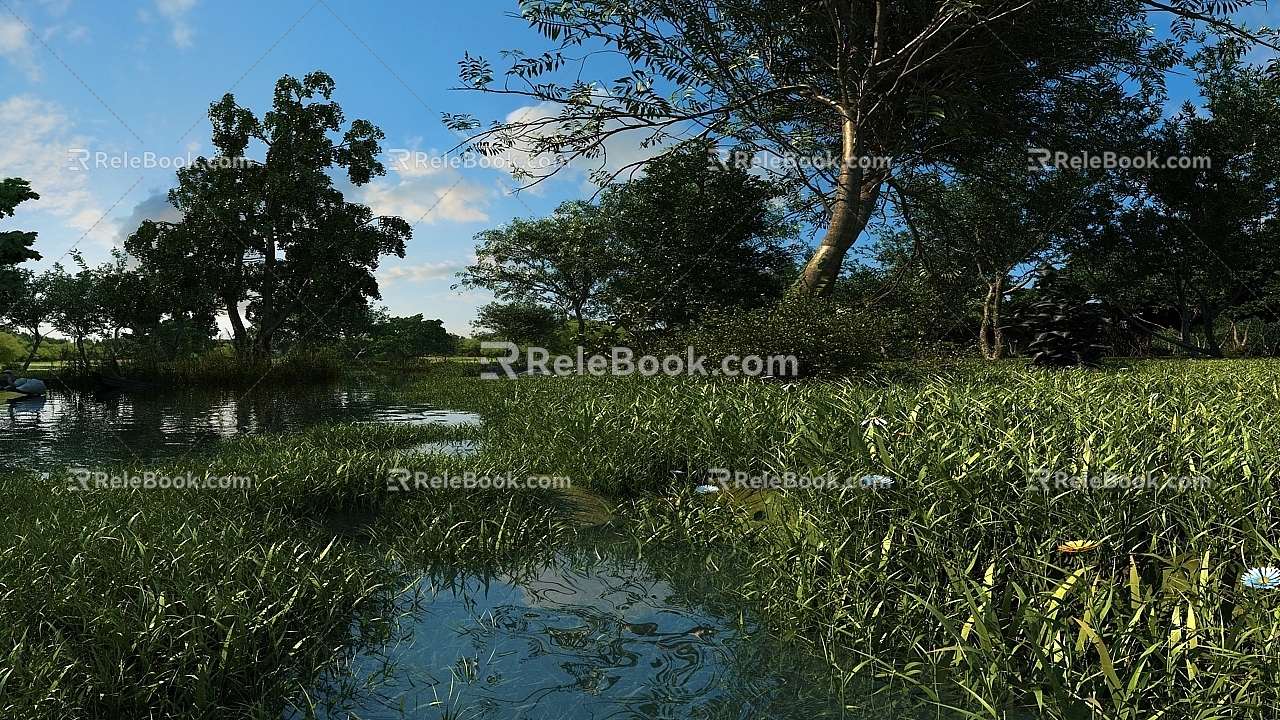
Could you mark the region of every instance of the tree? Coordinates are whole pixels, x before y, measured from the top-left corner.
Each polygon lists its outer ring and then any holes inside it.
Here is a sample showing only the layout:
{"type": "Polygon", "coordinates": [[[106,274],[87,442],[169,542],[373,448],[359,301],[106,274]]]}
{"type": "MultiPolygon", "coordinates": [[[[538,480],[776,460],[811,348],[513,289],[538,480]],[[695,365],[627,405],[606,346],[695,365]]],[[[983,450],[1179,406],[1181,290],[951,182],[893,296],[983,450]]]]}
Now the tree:
{"type": "Polygon", "coordinates": [[[1188,103],[1153,133],[1150,141],[1160,156],[1208,157],[1209,167],[1171,168],[1132,173],[1133,190],[1105,233],[1075,250],[1066,271],[1120,310],[1127,321],[1153,336],[1196,355],[1222,356],[1221,342],[1214,325],[1225,314],[1236,312],[1275,312],[1280,306],[1274,282],[1280,267],[1276,215],[1280,210],[1280,150],[1272,140],[1280,130],[1280,77],[1242,62],[1243,44],[1229,40],[1203,49],[1192,61],[1205,102],[1203,110],[1188,103]],[[1173,309],[1177,329],[1171,334],[1149,310],[1173,309]],[[1202,343],[1191,335],[1196,324],[1204,330],[1202,343]]]}
{"type": "Polygon", "coordinates": [[[458,273],[460,286],[489,289],[498,300],[554,306],[576,322],[578,343],[583,344],[587,319],[598,305],[613,265],[608,243],[609,226],[599,208],[584,201],[569,201],[561,204],[550,217],[538,219],[515,219],[503,226],[478,233],[477,262],[458,273]]]}
{"type": "Polygon", "coordinates": [[[69,273],[57,262],[47,276],[47,302],[51,314],[50,321],[54,329],[71,338],[77,353],[81,367],[88,367],[89,363],[86,345],[88,338],[105,330],[107,322],[95,280],[94,271],[88,267],[80,253],[73,252],[72,257],[79,269],[74,275],[69,273]]]}
{"type": "MultiPolygon", "coordinates": [[[[19,277],[14,266],[30,260],[40,260],[42,255],[31,249],[37,234],[33,232],[13,231],[0,232],[0,302],[7,306],[19,298],[17,291],[21,286],[19,277]]],[[[31,189],[28,181],[18,178],[5,178],[0,184],[0,218],[12,217],[18,205],[28,200],[38,200],[40,196],[31,189]]]]}
{"type": "Polygon", "coordinates": [[[446,331],[441,320],[425,320],[422,314],[409,317],[390,317],[374,326],[372,331],[375,351],[380,355],[404,359],[433,355],[452,355],[456,348],[456,338],[446,331]]]}
{"type": "Polygon", "coordinates": [[[921,252],[931,273],[960,274],[977,279],[981,288],[981,320],[978,332],[979,346],[984,359],[999,359],[1005,354],[1002,310],[1006,296],[1033,283],[1042,269],[1059,258],[1059,250],[1067,240],[1084,236],[1100,201],[1096,196],[1101,187],[1086,173],[1067,170],[1044,172],[1029,167],[1025,155],[996,157],[957,177],[926,175],[900,179],[912,200],[902,217],[908,232],[897,234],[897,241],[921,252]]]}
{"type": "Polygon", "coordinates": [[[10,303],[6,312],[6,319],[11,326],[27,335],[30,339],[30,348],[22,367],[24,371],[28,369],[38,352],[44,339],[44,326],[50,322],[52,311],[49,294],[51,279],[54,273],[50,271],[37,275],[31,270],[20,268],[14,273],[17,280],[15,285],[14,300],[10,303]]]}
{"type": "Polygon", "coordinates": [[[178,171],[179,186],[170,192],[169,201],[185,215],[180,223],[145,222],[125,245],[151,276],[162,280],[165,286],[198,285],[227,312],[237,346],[243,351],[251,345],[254,357],[265,358],[272,352],[274,338],[291,320],[302,324],[321,323],[335,308],[339,313],[381,297],[373,273],[382,255],[404,256],[404,244],[411,235],[409,224],[399,217],[374,217],[369,207],[347,202],[327,173],[341,167],[353,185],[360,186],[386,171],[377,158],[382,132],[366,120],[354,120],[338,142],[329,135],[342,129],[345,117],[337,103],[329,101],[334,90],[333,79],[318,71],[300,81],[287,75],[276,83],[272,109],[259,119],[228,94],[210,107],[214,144],[221,158],[242,158],[253,141],[266,147],[265,163],[199,161],[178,171]],[[252,333],[246,326],[240,303],[246,303],[252,333]]]}
{"type": "Polygon", "coordinates": [[[740,167],[716,167],[707,147],[690,146],[649,165],[643,177],[609,187],[600,201],[600,211],[607,219],[614,266],[604,296],[613,322],[633,336],[691,329],[712,315],[746,311],[762,307],[781,299],[787,282],[794,279],[795,261],[785,242],[798,234],[774,206],[778,189],[740,167]]]}
{"type": "MultiPolygon", "coordinates": [[[[535,183],[577,159],[607,158],[608,142],[627,133],[642,133],[642,148],[705,138],[737,150],[783,158],[834,157],[835,163],[785,163],[777,176],[790,190],[792,208],[826,231],[796,284],[797,293],[819,295],[829,293],[846,255],[873,216],[896,171],[955,165],[971,155],[1024,151],[1027,146],[1079,147],[1068,138],[1105,138],[1130,101],[1117,76],[1135,80],[1142,96],[1158,91],[1164,70],[1179,60],[1185,31],[1162,43],[1149,32],[1146,9],[1173,13],[1187,24],[1223,23],[1218,2],[1177,0],[1171,3],[1059,0],[968,3],[918,0],[891,3],[777,0],[712,0],[695,4],[680,0],[521,0],[522,16],[559,47],[536,58],[517,52],[501,86],[494,84],[494,69],[484,58],[467,56],[461,61],[463,83],[469,88],[518,97],[539,109],[475,133],[469,145],[487,154],[515,153],[556,159],[545,172],[521,171],[535,183]],[[612,86],[579,79],[568,85],[546,80],[568,64],[609,55],[626,70],[612,86]],[[582,59],[565,55],[576,47],[586,48],[582,59]],[[892,168],[869,158],[892,158],[892,168]]],[[[457,130],[477,130],[482,124],[466,114],[446,118],[457,130]]]]}
{"type": "Polygon", "coordinates": [[[538,304],[524,302],[502,303],[495,302],[480,306],[473,327],[486,328],[504,340],[518,344],[549,347],[554,339],[563,322],[563,316],[555,310],[538,304]]]}

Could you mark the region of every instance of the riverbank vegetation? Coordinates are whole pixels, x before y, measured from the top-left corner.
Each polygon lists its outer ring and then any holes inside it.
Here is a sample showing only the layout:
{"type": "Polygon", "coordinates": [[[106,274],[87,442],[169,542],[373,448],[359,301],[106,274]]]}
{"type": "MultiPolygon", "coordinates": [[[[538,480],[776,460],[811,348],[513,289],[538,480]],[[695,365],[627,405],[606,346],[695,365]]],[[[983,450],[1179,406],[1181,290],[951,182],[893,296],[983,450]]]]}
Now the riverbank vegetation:
{"type": "Polygon", "coordinates": [[[918,374],[801,383],[617,378],[523,379],[515,382],[429,376],[398,388],[407,399],[480,412],[484,427],[324,426],[293,436],[244,437],[186,464],[257,479],[247,492],[68,491],[58,478],[9,477],[0,605],[10,652],[0,695],[17,716],[52,716],[52,708],[80,707],[88,717],[180,709],[269,715],[360,637],[372,643],[405,568],[480,567],[534,561],[576,533],[581,502],[554,491],[387,491],[389,468],[565,475],[607,509],[608,531],[645,548],[689,548],[746,563],[728,599],[762,618],[778,637],[809,646],[847,687],[871,687],[952,708],[955,717],[1146,717],[1170,707],[1182,718],[1246,712],[1248,717],[1274,717],[1280,657],[1277,591],[1251,587],[1250,569],[1280,565],[1280,514],[1275,507],[1277,439],[1265,430],[1280,413],[1274,361],[1164,361],[1055,372],[1006,363],[949,364],[918,374]],[[725,484],[715,493],[695,489],[724,477],[713,467],[754,476],[821,475],[855,479],[853,488],[768,490],[725,484]],[[410,451],[425,441],[478,441],[480,454],[468,458],[410,451]],[[1144,478],[1140,487],[1091,487],[1087,477],[1144,478]]]}
{"type": "Polygon", "coordinates": [[[1096,373],[1082,370],[1054,373],[1017,366],[962,365],[908,382],[736,383],[524,380],[491,397],[484,458],[520,468],[530,458],[616,500],[623,525],[643,545],[685,544],[746,554],[754,563],[738,592],[767,615],[781,634],[803,638],[849,678],[874,674],[889,692],[914,689],[969,717],[1005,717],[1033,711],[1044,717],[1146,718],[1164,709],[1183,718],[1245,713],[1249,717],[1274,717],[1280,701],[1272,679],[1280,669],[1280,623],[1275,591],[1248,586],[1249,569],[1280,566],[1280,513],[1275,506],[1277,440],[1266,428],[1280,410],[1274,361],[1195,363],[1145,360],[1096,373]],[[695,492],[695,484],[717,481],[710,467],[734,472],[891,479],[889,486],[823,490],[695,492]],[[1089,478],[1113,478],[1116,488],[1090,487],[1089,478]]]}

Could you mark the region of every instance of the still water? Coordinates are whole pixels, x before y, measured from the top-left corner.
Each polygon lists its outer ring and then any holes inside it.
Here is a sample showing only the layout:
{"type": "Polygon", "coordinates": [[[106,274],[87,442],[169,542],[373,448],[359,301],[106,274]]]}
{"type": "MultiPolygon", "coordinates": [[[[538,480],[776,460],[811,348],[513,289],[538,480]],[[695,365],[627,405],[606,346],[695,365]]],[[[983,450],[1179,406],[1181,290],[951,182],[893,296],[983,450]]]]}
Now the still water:
{"type": "Polygon", "coordinates": [[[5,451],[0,458],[0,471],[27,468],[46,470],[105,464],[114,461],[146,460],[176,457],[243,434],[293,432],[325,422],[398,422],[416,424],[445,424],[480,423],[480,418],[474,414],[440,409],[424,404],[405,404],[392,389],[349,386],[300,390],[256,389],[250,391],[156,390],[96,397],[89,393],[50,391],[48,395],[7,402],[0,406],[0,437],[5,438],[5,451]]]}
{"type": "MultiPolygon", "coordinates": [[[[805,652],[770,639],[742,608],[714,600],[731,594],[715,590],[739,583],[743,570],[718,569],[697,551],[673,551],[661,559],[589,542],[517,571],[478,573],[449,569],[419,574],[401,596],[390,637],[366,638],[325,681],[297,696],[285,720],[374,718],[523,719],[685,718],[770,719],[851,717],[830,686],[830,670],[805,652]]],[[[76,465],[178,457],[243,434],[293,432],[330,422],[480,423],[478,416],[404,401],[390,388],[352,385],[299,391],[154,391],[104,397],[62,391],[0,405],[0,435],[5,443],[0,470],[27,468],[49,471],[76,465]]],[[[480,449],[471,441],[428,442],[416,450],[470,455],[480,449]]]]}
{"type": "Polygon", "coordinates": [[[392,640],[360,652],[319,687],[308,692],[285,717],[289,720],[311,718],[384,720],[414,718],[581,720],[612,718],[802,719],[841,716],[842,706],[832,688],[829,669],[809,655],[773,640],[733,605],[717,605],[717,585],[733,580],[734,572],[709,566],[702,557],[672,555],[655,564],[616,548],[598,547],[563,551],[544,564],[517,573],[486,576],[423,574],[404,596],[392,640]]]}

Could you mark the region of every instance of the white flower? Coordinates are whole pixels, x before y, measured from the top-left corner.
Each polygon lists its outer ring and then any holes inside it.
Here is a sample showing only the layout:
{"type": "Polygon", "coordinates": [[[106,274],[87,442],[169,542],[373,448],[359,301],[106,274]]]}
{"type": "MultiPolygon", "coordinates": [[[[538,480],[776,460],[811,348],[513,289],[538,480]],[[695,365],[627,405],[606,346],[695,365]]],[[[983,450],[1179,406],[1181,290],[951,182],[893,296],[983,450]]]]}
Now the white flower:
{"type": "Polygon", "coordinates": [[[1251,569],[1245,574],[1242,581],[1244,585],[1253,589],[1270,589],[1268,590],[1280,589],[1280,568],[1272,567],[1262,567],[1251,569]]]}
{"type": "Polygon", "coordinates": [[[867,475],[860,478],[860,482],[864,487],[875,488],[881,488],[893,486],[893,480],[887,476],[879,475],[867,475]]]}
{"type": "Polygon", "coordinates": [[[701,494],[715,493],[719,491],[720,488],[714,485],[700,485],[695,488],[695,491],[701,494]]]}

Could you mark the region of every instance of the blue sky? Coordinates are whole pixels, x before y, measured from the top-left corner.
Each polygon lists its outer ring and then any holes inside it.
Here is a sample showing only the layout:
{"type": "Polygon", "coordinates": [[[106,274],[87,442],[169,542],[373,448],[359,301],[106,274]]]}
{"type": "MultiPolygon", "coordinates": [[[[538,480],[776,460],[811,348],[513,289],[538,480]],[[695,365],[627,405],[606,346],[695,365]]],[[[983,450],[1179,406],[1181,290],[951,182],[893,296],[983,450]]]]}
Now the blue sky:
{"type": "MultiPolygon", "coordinates": [[[[522,21],[508,17],[513,2],[358,3],[342,0],[261,3],[196,0],[153,0],[125,3],[5,0],[0,10],[0,128],[0,174],[28,178],[43,199],[25,204],[5,227],[39,231],[37,246],[47,267],[77,247],[91,264],[102,261],[144,218],[173,219],[163,195],[176,183],[173,169],[94,168],[99,151],[110,158],[156,153],[156,159],[212,153],[207,107],[228,91],[259,115],[268,108],[276,79],[322,69],[336,79],[336,99],[349,119],[368,118],[386,133],[383,148],[442,153],[458,142],[436,113],[470,112],[489,120],[520,109],[520,102],[456,90],[458,62],[466,50],[496,59],[498,49],[538,50],[544,42],[522,21]],[[73,147],[90,150],[89,171],[75,170],[73,147]]],[[[571,173],[533,192],[509,195],[512,179],[491,168],[400,171],[385,159],[389,175],[363,188],[345,188],[350,199],[370,204],[378,214],[397,214],[416,224],[405,259],[386,258],[378,272],[386,306],[395,314],[440,317],[451,331],[468,334],[475,306],[488,300],[484,293],[451,291],[455,272],[471,258],[474,233],[513,217],[548,213],[558,201],[589,191],[585,175],[571,173]]]]}
{"type": "MultiPolygon", "coordinates": [[[[0,175],[29,178],[42,200],[25,204],[4,227],[38,231],[43,268],[79,249],[91,264],[101,262],[144,218],[175,219],[163,196],[176,183],[172,168],[92,168],[97,153],[122,158],[152,152],[158,159],[211,153],[207,107],[229,90],[258,115],[269,108],[272,86],[282,75],[324,70],[336,80],[336,98],[349,119],[368,118],[385,132],[384,148],[440,154],[458,141],[439,120],[439,112],[470,112],[484,121],[526,111],[518,100],[453,90],[464,51],[487,56],[500,71],[499,49],[543,50],[547,42],[510,14],[517,7],[512,0],[473,0],[466,2],[356,2],[352,0],[281,0],[273,3],[199,0],[147,0],[97,4],[81,0],[1,0],[0,5],[0,175]],[[76,170],[72,147],[90,150],[90,170],[76,170]]],[[[453,333],[469,334],[475,307],[489,299],[485,293],[453,291],[454,273],[471,259],[474,233],[514,217],[546,214],[561,200],[591,193],[585,172],[570,172],[517,197],[506,191],[515,184],[497,169],[472,168],[400,171],[389,164],[389,175],[361,188],[345,188],[350,199],[371,205],[377,214],[397,214],[416,224],[405,259],[387,258],[378,272],[385,303],[393,314],[439,317],[453,333]]],[[[1241,14],[1255,27],[1266,12],[1260,7],[1241,14]]],[[[1174,81],[1171,98],[1186,96],[1188,84],[1174,81]]]]}

